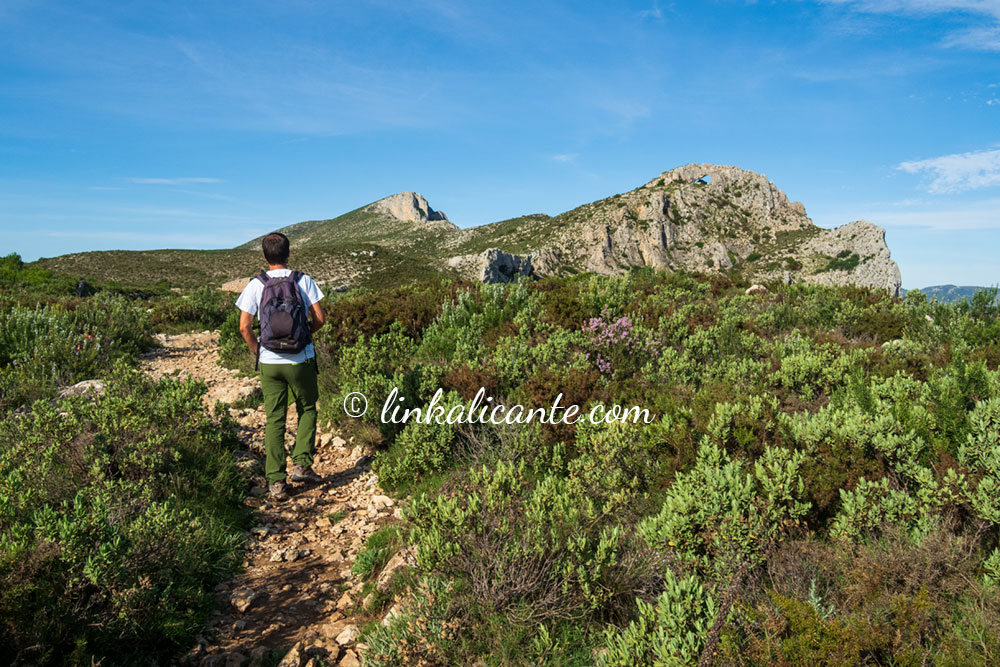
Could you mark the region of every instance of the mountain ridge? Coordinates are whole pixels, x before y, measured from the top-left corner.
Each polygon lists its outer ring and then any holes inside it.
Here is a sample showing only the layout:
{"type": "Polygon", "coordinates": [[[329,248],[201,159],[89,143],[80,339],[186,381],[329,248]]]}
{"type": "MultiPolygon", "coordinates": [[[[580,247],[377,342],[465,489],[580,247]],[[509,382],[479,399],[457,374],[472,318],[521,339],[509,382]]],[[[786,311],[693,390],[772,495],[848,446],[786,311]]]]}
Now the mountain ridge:
{"type": "MultiPolygon", "coordinates": [[[[735,166],[691,163],[666,171],[633,190],[599,199],[556,215],[532,214],[469,228],[459,228],[418,193],[409,191],[394,194],[330,219],[305,221],[280,228],[291,239],[296,261],[309,258],[303,267],[322,279],[356,285],[404,280],[413,274],[451,273],[477,279],[486,252],[520,256],[517,263],[539,276],[591,272],[617,275],[635,267],[706,272],[738,270],[752,280],[865,285],[898,294],[901,282],[898,266],[891,258],[882,227],[860,220],[831,230],[814,226],[802,203],[793,201],[764,175],[735,166]]],[[[217,251],[219,260],[229,253],[233,262],[227,281],[244,278],[246,262],[256,261],[250,253],[259,253],[259,236],[228,251],[217,251]]],[[[65,270],[99,253],[86,253],[40,261],[45,267],[65,270]]],[[[224,267],[210,274],[226,274],[224,267]]]]}

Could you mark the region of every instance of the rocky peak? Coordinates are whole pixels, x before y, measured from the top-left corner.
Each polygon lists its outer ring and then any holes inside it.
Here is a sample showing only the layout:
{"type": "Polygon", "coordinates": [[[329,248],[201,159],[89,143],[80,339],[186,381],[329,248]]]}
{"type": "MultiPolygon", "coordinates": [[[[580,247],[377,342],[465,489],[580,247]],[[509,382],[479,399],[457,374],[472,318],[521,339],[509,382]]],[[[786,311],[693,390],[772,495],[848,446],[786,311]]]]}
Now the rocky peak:
{"type": "Polygon", "coordinates": [[[554,263],[533,262],[534,273],[541,275],[562,271],[561,266],[613,275],[638,266],[706,272],[725,271],[738,267],[745,275],[761,279],[868,285],[897,293],[901,281],[898,266],[890,259],[882,228],[862,220],[831,231],[814,226],[801,203],[793,202],[764,175],[737,167],[708,164],[689,164],[665,172],[637,189],[579,207],[554,219],[560,223],[555,241],[547,247],[560,259],[554,263]]]}
{"type": "Polygon", "coordinates": [[[408,191],[395,194],[380,200],[370,205],[369,210],[397,220],[422,224],[439,221],[447,223],[447,226],[452,227],[445,214],[431,208],[426,199],[419,193],[408,191]]]}
{"type": "Polygon", "coordinates": [[[691,203],[701,206],[713,198],[723,198],[735,206],[754,213],[775,232],[805,228],[812,224],[802,202],[793,202],[763,174],[740,168],[736,166],[690,163],[665,172],[648,183],[645,188],[669,187],[676,184],[681,187],[680,198],[694,199],[691,203]],[[684,187],[689,185],[699,186],[695,188],[684,187]]]}

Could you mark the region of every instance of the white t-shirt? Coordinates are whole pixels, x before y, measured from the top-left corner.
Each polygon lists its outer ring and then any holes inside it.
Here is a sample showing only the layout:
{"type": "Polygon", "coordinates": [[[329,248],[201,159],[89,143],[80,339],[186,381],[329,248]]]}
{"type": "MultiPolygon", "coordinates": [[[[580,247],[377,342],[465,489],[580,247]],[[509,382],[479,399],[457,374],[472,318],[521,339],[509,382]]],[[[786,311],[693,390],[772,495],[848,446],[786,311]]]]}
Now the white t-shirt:
{"type": "MultiPolygon", "coordinates": [[[[260,353],[259,362],[265,364],[291,364],[302,363],[314,356],[314,347],[311,343],[302,350],[296,353],[279,353],[260,347],[260,353]]],[[[237,300],[236,305],[243,311],[255,316],[259,309],[263,291],[263,283],[255,276],[243,290],[237,300]]],[[[325,296],[313,279],[306,274],[302,274],[297,282],[306,308],[319,301],[325,296]]],[[[274,277],[287,277],[293,272],[289,269],[267,270],[267,275],[274,277]]]]}

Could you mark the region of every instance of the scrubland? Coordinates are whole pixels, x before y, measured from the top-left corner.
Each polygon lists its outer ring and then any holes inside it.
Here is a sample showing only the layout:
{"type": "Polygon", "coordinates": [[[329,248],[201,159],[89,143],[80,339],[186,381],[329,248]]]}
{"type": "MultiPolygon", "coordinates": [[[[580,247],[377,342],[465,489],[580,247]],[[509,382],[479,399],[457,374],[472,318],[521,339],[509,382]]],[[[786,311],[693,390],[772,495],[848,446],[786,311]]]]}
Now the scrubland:
{"type": "MultiPolygon", "coordinates": [[[[952,306],[929,302],[917,291],[900,301],[877,291],[848,287],[776,286],[766,295],[747,296],[738,277],[669,274],[640,270],[620,279],[590,275],[506,285],[469,285],[441,282],[339,296],[327,305],[332,325],[319,340],[326,417],[379,448],[374,465],[382,484],[408,500],[395,548],[415,548],[418,564],[395,589],[408,602],[390,624],[369,626],[367,664],[691,664],[703,661],[743,664],[968,664],[996,661],[1000,626],[998,524],[1000,520],[1000,323],[992,292],[952,306]],[[645,406],[658,417],[654,424],[486,426],[380,424],[373,408],[360,423],[342,415],[340,398],[359,390],[377,407],[394,386],[419,407],[441,386],[454,404],[468,401],[480,387],[504,402],[547,407],[558,393],[586,408],[598,402],[645,406]]],[[[375,617],[393,601],[384,596],[373,601],[375,617]]]]}
{"type": "MultiPolygon", "coordinates": [[[[771,285],[769,293],[747,296],[739,276],[671,274],[638,269],[624,277],[581,276],[485,286],[445,279],[331,295],[325,304],[330,325],[317,336],[323,419],[375,451],[374,471],[403,506],[403,520],[372,536],[354,567],[373,578],[395,552],[412,548],[417,564],[368,598],[365,665],[381,665],[994,664],[1000,655],[1000,314],[990,291],[948,306],[911,291],[902,301],[865,288],[771,285]],[[395,386],[415,408],[441,388],[450,404],[467,402],[481,388],[500,402],[547,407],[558,393],[586,410],[597,402],[645,406],[656,418],[653,424],[493,425],[381,424],[376,408],[395,386]],[[343,415],[341,399],[353,390],[365,393],[372,407],[360,421],[343,415]]],[[[150,381],[135,372],[135,357],[152,344],[152,331],[221,327],[220,355],[229,366],[251,370],[225,293],[68,296],[55,276],[24,276],[24,267],[0,274],[0,406],[5,447],[0,454],[0,660],[34,663],[170,661],[204,622],[211,587],[239,564],[243,483],[231,462],[232,436],[223,414],[205,414],[196,382],[150,381]],[[56,399],[57,388],[93,377],[106,380],[105,394],[56,399]]]]}

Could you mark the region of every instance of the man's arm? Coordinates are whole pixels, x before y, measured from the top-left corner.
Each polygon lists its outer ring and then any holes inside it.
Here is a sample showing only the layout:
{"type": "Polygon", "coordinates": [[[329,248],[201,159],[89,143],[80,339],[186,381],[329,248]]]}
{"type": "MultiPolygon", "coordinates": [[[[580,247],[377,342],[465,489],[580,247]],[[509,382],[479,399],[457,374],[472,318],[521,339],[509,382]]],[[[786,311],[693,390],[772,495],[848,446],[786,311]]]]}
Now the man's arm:
{"type": "Polygon", "coordinates": [[[240,317],[239,330],[250,349],[251,353],[257,355],[258,342],[252,328],[254,315],[241,310],[240,317]]]}
{"type": "Polygon", "coordinates": [[[311,322],[310,324],[311,332],[314,333],[324,326],[325,322],[325,316],[321,308],[320,304],[317,302],[311,305],[309,309],[311,316],[311,322]]]}

